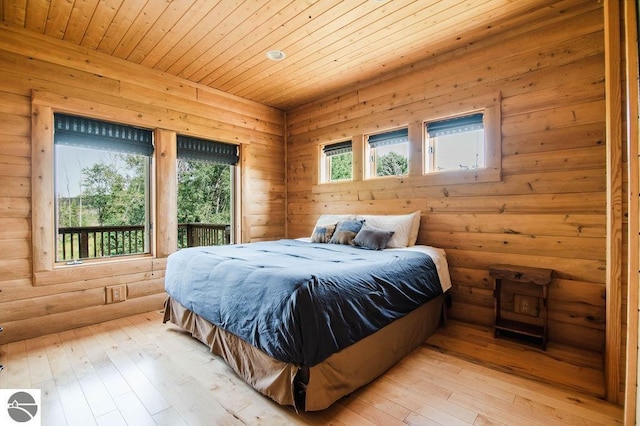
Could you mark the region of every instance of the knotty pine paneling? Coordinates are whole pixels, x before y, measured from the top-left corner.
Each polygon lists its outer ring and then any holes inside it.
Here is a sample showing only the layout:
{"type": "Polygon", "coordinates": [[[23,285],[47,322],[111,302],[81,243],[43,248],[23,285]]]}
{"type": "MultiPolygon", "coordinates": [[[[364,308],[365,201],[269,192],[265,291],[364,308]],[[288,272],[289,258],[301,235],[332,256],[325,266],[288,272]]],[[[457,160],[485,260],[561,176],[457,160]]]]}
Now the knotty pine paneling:
{"type": "Polygon", "coordinates": [[[471,48],[496,34],[521,35],[524,22],[533,23],[533,28],[561,22],[570,7],[578,5],[585,10],[594,9],[592,0],[535,0],[519,1],[497,0],[445,1],[345,2],[340,0],[310,1],[273,0],[259,2],[219,1],[142,2],[135,0],[113,1],[17,0],[0,1],[0,16],[4,22],[106,54],[285,110],[344,88],[382,78],[427,57],[433,57],[457,48],[471,48]],[[265,60],[264,52],[275,47],[285,49],[287,61],[276,63],[265,60]]]}
{"type": "Polygon", "coordinates": [[[148,126],[241,144],[248,154],[242,160],[243,178],[241,191],[246,202],[242,207],[243,234],[250,240],[283,238],[285,234],[284,114],[280,111],[171,76],[117,60],[102,54],[6,26],[0,26],[0,120],[0,271],[0,323],[5,329],[0,335],[0,344],[160,308],[165,298],[163,283],[165,260],[119,262],[96,271],[86,265],[54,273],[38,272],[37,277],[32,273],[31,196],[31,93],[36,90],[40,99],[53,103],[65,103],[69,97],[113,119],[142,120],[148,126]],[[126,285],[128,299],[124,302],[105,305],[105,286],[126,285]]]}
{"type": "Polygon", "coordinates": [[[316,218],[322,213],[364,213],[395,214],[421,210],[422,214],[418,243],[442,247],[447,251],[453,279],[451,318],[483,325],[493,325],[493,299],[488,268],[498,263],[550,268],[556,271],[550,289],[550,342],[598,352],[604,352],[606,227],[605,130],[603,10],[596,2],[567,9],[552,22],[537,21],[523,24],[517,32],[484,39],[471,46],[428,59],[399,75],[353,91],[341,93],[287,112],[288,159],[287,192],[288,237],[310,236],[316,218]],[[427,185],[414,175],[409,178],[317,185],[315,151],[318,145],[391,127],[411,124],[452,112],[460,104],[501,92],[502,178],[499,182],[427,185]]]}

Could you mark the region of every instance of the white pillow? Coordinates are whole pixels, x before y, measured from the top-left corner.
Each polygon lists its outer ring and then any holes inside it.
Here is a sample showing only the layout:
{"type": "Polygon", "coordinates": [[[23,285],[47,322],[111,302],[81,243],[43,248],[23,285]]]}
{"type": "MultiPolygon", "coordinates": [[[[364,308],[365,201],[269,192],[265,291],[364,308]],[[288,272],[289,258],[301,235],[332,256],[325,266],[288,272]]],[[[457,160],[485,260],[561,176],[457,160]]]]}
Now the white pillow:
{"type": "Polygon", "coordinates": [[[396,248],[407,247],[415,245],[419,231],[421,210],[412,213],[404,215],[358,215],[357,220],[365,220],[365,223],[375,227],[394,232],[393,236],[388,242],[386,248],[396,248]]]}
{"type": "Polygon", "coordinates": [[[331,225],[336,225],[339,221],[348,220],[356,220],[356,215],[350,214],[323,214],[318,218],[314,227],[312,230],[312,236],[316,227],[323,227],[331,225]]]}

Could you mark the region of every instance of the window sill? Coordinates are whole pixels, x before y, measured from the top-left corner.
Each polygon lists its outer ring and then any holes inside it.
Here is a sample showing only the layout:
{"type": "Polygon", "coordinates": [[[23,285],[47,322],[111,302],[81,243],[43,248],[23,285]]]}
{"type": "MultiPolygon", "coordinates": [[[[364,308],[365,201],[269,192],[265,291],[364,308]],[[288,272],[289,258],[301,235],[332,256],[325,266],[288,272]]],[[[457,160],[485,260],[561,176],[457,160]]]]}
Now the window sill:
{"type": "Polygon", "coordinates": [[[425,173],[421,178],[427,181],[426,185],[458,184],[476,183],[487,182],[497,182],[501,181],[501,171],[498,169],[488,169],[470,170],[462,170],[425,173]]]}
{"type": "Polygon", "coordinates": [[[142,254],[137,254],[117,256],[96,258],[80,259],[76,260],[56,262],[54,265],[55,270],[66,268],[75,268],[83,266],[90,266],[103,265],[120,262],[120,263],[152,258],[153,256],[148,253],[140,253],[142,254]]]}
{"type": "Polygon", "coordinates": [[[321,182],[317,185],[332,185],[348,183],[352,183],[354,181],[351,179],[344,179],[346,180],[342,180],[323,182],[321,182]]]}
{"type": "Polygon", "coordinates": [[[163,273],[166,265],[166,258],[156,258],[150,255],[132,258],[101,260],[72,265],[60,264],[56,264],[51,270],[41,271],[34,271],[33,276],[33,286],[39,286],[60,284],[104,278],[139,273],[147,273],[153,276],[163,273]]]}
{"type": "Polygon", "coordinates": [[[313,185],[312,190],[313,193],[327,193],[343,191],[351,191],[383,189],[390,190],[411,187],[419,187],[445,185],[496,182],[501,181],[501,171],[498,169],[484,169],[480,170],[468,170],[441,172],[435,172],[421,175],[393,176],[387,176],[372,178],[360,181],[349,181],[337,182],[329,184],[324,183],[313,185]]]}

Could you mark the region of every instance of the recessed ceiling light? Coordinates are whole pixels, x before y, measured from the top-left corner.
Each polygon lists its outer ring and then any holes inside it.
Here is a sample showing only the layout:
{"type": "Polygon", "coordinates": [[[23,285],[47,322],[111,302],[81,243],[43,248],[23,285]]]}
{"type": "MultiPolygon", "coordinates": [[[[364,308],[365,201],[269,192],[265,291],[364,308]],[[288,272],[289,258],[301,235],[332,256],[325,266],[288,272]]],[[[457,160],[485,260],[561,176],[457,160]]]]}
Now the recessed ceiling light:
{"type": "Polygon", "coordinates": [[[279,50],[271,50],[266,53],[267,58],[271,60],[278,61],[283,60],[286,56],[284,52],[279,50]]]}

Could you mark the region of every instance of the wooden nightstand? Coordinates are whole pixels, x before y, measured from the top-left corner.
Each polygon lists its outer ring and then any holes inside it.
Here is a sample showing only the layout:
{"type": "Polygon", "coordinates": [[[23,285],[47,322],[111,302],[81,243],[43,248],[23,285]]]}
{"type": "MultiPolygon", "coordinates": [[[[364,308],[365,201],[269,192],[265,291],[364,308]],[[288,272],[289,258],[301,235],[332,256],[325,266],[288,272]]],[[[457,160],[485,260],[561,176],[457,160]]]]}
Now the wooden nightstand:
{"type": "Polygon", "coordinates": [[[501,330],[511,335],[519,336],[539,342],[543,350],[546,350],[548,335],[548,286],[551,281],[553,270],[547,269],[509,265],[495,265],[490,268],[490,275],[494,280],[494,300],[495,314],[494,337],[499,337],[501,330]],[[513,311],[503,313],[503,305],[502,300],[503,286],[507,282],[510,292],[513,296],[513,311]]]}

